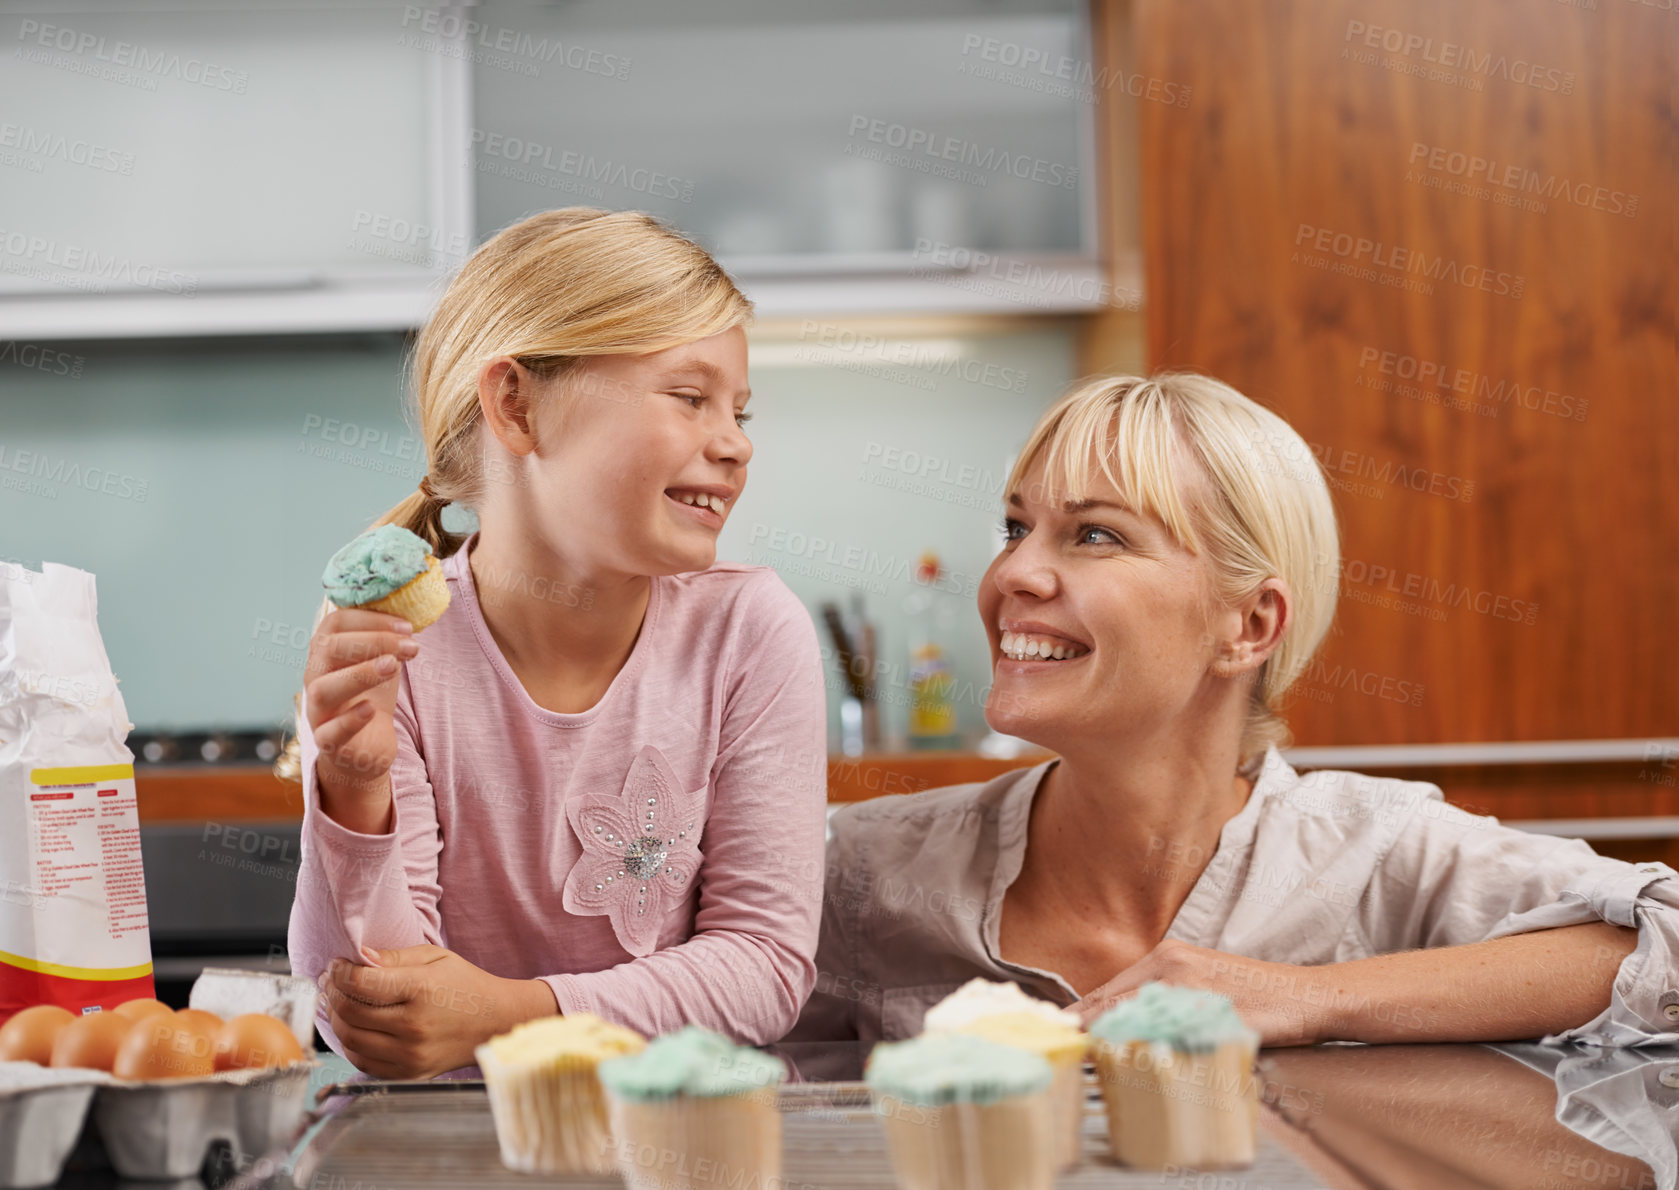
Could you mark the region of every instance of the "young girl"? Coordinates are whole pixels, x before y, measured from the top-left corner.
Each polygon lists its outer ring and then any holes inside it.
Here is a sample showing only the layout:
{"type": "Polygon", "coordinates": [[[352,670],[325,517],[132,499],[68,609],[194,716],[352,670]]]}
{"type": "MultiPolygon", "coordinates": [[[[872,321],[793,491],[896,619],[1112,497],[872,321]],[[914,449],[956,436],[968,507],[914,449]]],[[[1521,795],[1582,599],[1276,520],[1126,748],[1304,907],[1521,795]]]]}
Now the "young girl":
{"type": "Polygon", "coordinates": [[[645,215],[572,208],[537,215],[506,229],[477,250],[448,289],[417,343],[413,400],[430,470],[417,491],[379,520],[417,532],[441,559],[452,603],[420,638],[399,618],[355,608],[325,613],[312,640],[290,772],[304,783],[303,859],[288,936],[293,970],[322,984],[322,1036],[365,1072],[385,1077],[421,1077],[472,1064],[475,1045],[527,1018],[588,1010],[651,1035],[696,1022],[757,1044],[786,1033],[814,982],[824,825],[825,715],[817,638],[804,608],[769,568],[714,563],[716,537],[743,489],[752,448],[746,436],[748,302],[704,250],[645,215]],[[441,526],[447,503],[470,506],[480,527],[464,539],[441,526]]]}

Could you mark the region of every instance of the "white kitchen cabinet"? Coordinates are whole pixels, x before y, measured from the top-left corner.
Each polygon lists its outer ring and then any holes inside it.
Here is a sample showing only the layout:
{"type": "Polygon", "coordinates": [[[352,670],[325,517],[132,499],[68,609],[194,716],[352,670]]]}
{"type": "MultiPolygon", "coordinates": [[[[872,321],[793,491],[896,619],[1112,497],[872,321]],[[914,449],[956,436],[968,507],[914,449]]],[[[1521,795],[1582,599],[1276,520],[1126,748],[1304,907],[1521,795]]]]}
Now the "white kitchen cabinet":
{"type": "Polygon", "coordinates": [[[598,0],[347,6],[248,0],[84,3],[0,6],[8,52],[0,92],[0,338],[29,339],[395,330],[417,327],[463,256],[492,231],[534,210],[580,204],[651,210],[712,248],[758,302],[760,316],[899,312],[1066,312],[1135,301],[1097,265],[1091,53],[1081,0],[866,0],[841,6],[815,0],[598,0]]]}
{"type": "Polygon", "coordinates": [[[0,71],[0,337],[43,338],[386,329],[414,325],[430,309],[438,285],[472,247],[465,122],[467,74],[462,60],[405,45],[401,6],[328,9],[228,0],[218,3],[28,5],[0,13],[5,59],[0,71]]]}
{"type": "Polygon", "coordinates": [[[578,204],[647,209],[691,233],[715,253],[773,315],[814,310],[1071,310],[1105,301],[1094,235],[1095,188],[1089,40],[1083,4],[1026,0],[851,4],[749,0],[697,6],[678,0],[540,5],[495,0],[473,10],[475,203],[480,236],[546,206],[578,204]]]}

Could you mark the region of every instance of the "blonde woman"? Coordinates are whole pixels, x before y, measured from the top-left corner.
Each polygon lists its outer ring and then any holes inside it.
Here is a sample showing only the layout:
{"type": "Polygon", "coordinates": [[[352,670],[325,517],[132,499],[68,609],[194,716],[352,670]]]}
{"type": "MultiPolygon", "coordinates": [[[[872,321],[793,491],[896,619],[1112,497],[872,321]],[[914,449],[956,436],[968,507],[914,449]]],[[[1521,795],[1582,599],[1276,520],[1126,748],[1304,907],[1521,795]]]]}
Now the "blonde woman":
{"type": "Polygon", "coordinates": [[[756,1043],[787,1031],[813,982],[823,824],[825,717],[818,642],[804,607],[768,568],[715,563],[716,537],[747,482],[747,301],[704,250],[645,215],[569,208],[527,218],[484,243],[452,282],[416,344],[413,398],[430,470],[415,492],[381,519],[421,534],[442,559],[452,603],[419,638],[399,618],[348,608],[322,618],[311,643],[295,756],[282,763],[304,783],[303,860],[288,937],[294,971],[322,978],[322,1035],[364,1072],[417,1078],[472,1064],[474,1046],[526,1018],[589,1011],[653,1035],[694,1021],[756,1043]],[[479,527],[464,539],[442,528],[448,503],[470,507],[479,527]]]}
{"type": "MultiPolygon", "coordinates": [[[[1027,442],[1007,486],[1007,543],[982,582],[979,605],[995,663],[988,722],[1056,752],[1060,759],[980,784],[875,800],[834,814],[817,989],[789,1042],[850,1041],[853,1059],[875,1042],[917,1033],[926,1008],[972,977],[1012,982],[1090,1019],[1150,979],[1225,992],[1270,1046],[1338,1039],[1384,1042],[1570,1037],[1618,1045],[1679,1038],[1679,879],[1670,867],[1599,858],[1584,843],[1520,832],[1445,805],[1434,785],[1331,771],[1297,774],[1276,750],[1288,737],[1276,708],[1326,635],[1337,598],[1338,532],[1325,480],[1302,439],[1281,419],[1217,380],[1186,374],[1085,381],[1046,414],[1027,442]]],[[[841,1075],[849,1064],[832,1056],[811,1069],[841,1075]]]]}

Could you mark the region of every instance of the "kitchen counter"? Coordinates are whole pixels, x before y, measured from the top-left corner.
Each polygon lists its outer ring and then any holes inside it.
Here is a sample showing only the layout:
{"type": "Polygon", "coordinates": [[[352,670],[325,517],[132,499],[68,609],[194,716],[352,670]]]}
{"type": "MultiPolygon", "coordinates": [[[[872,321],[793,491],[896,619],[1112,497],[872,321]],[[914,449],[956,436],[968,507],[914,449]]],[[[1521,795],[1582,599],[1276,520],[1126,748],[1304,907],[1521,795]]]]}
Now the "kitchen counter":
{"type": "Polygon", "coordinates": [[[271,765],[259,761],[171,765],[135,764],[135,776],[139,816],[142,824],[224,822],[271,822],[300,821],[302,817],[301,785],[285,782],[274,776],[271,765]]]}
{"type": "MultiPolygon", "coordinates": [[[[1088,1074],[1083,1164],[1055,1179],[1058,1190],[1115,1190],[1166,1185],[1389,1190],[1422,1186],[1634,1190],[1671,1186],[1679,1168],[1674,1136],[1679,1130],[1679,1050],[1614,1051],[1523,1045],[1326,1046],[1263,1051],[1259,1063],[1262,1102],[1259,1156],[1252,1168],[1213,1175],[1186,1170],[1152,1173],[1119,1167],[1106,1153],[1106,1126],[1093,1077],[1088,1074]]],[[[374,1186],[387,1190],[453,1185],[619,1187],[618,1178],[543,1178],[511,1173],[500,1164],[487,1097],[478,1081],[451,1080],[422,1084],[363,1084],[362,1093],[329,1097],[316,1124],[292,1151],[240,1182],[241,1190],[282,1190],[298,1186],[374,1186]]],[[[861,1084],[791,1083],[783,1090],[784,1168],[781,1186],[812,1190],[896,1190],[880,1129],[861,1084]]],[[[772,1182],[744,1190],[779,1190],[772,1182]]]]}
{"type": "MultiPolygon", "coordinates": [[[[142,823],[252,822],[298,821],[302,815],[301,787],[276,778],[267,764],[246,762],[214,764],[136,765],[136,782],[142,823]]],[[[829,756],[829,800],[844,803],[890,794],[914,793],[944,785],[987,780],[1012,768],[1027,767],[1049,757],[1049,752],[1035,752],[1014,760],[999,760],[964,751],[928,751],[924,752],[874,753],[856,757],[829,756]]]]}
{"type": "MultiPolygon", "coordinates": [[[[1657,860],[1679,865],[1679,790],[1670,769],[1651,764],[1612,763],[1368,769],[1369,774],[1427,781],[1440,785],[1451,802],[1471,811],[1529,826],[1556,819],[1560,832],[1586,838],[1600,853],[1635,862],[1657,860]]],[[[301,820],[301,787],[277,780],[266,763],[242,762],[135,766],[141,824],[271,823],[301,820]]],[[[971,751],[874,752],[855,757],[829,755],[829,800],[837,804],[990,779],[1005,771],[1039,764],[1053,754],[1037,751],[1003,761],[971,751]]]]}
{"type": "Polygon", "coordinates": [[[966,751],[928,751],[869,753],[853,757],[830,755],[828,773],[828,794],[830,802],[854,802],[881,796],[914,793],[949,785],[987,781],[1007,771],[1033,766],[1051,758],[1051,752],[1035,750],[1014,759],[997,759],[966,751]]]}

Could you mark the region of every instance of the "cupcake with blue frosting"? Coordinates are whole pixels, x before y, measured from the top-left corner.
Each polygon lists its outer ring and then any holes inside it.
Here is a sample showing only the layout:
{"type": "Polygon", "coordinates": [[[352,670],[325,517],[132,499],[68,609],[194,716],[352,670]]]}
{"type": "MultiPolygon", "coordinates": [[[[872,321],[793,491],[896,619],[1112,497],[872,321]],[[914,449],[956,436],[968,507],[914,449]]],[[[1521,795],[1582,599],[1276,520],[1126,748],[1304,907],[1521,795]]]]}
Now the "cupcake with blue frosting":
{"type": "Polygon", "coordinates": [[[1035,1052],[967,1033],[930,1033],[908,1041],[878,1045],[872,1052],[864,1075],[884,1127],[898,1184],[906,1190],[1051,1190],[1058,1157],[1048,1093],[1054,1074],[1048,1061],[1035,1052]]]}
{"type": "Polygon", "coordinates": [[[630,1190],[740,1190],[744,1187],[772,1188],[781,1185],[781,1122],[777,1095],[787,1073],[781,1061],[761,1051],[735,1044],[719,1034],[695,1025],[655,1038],[642,1052],[602,1063],[597,1073],[607,1096],[617,1167],[630,1190]]]}
{"type": "Polygon", "coordinates": [[[993,982],[975,978],[926,1012],[923,1025],[925,1033],[964,1033],[1034,1052],[1049,1062],[1054,1077],[1049,1092],[1057,1154],[1057,1169],[1076,1167],[1081,1156],[1084,1109],[1084,1063],[1089,1041],[1076,1014],[1031,996],[1013,982],[993,982]]]}
{"type": "Polygon", "coordinates": [[[1115,1159],[1133,1167],[1156,1170],[1184,1166],[1207,1170],[1251,1165],[1255,1155],[1259,1096],[1254,1067],[1260,1036],[1241,1020],[1227,996],[1152,982],[1098,1018],[1091,1027],[1098,1075],[1108,1115],[1110,1145],[1115,1159]]]}
{"type": "Polygon", "coordinates": [[[402,527],[388,523],[361,535],[335,553],[323,571],[322,582],[330,601],[339,608],[359,607],[408,619],[416,633],[437,620],[449,606],[450,597],[440,563],[424,539],[402,527]]]}

